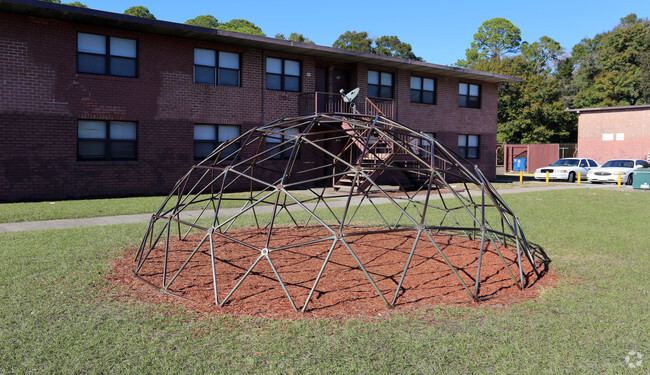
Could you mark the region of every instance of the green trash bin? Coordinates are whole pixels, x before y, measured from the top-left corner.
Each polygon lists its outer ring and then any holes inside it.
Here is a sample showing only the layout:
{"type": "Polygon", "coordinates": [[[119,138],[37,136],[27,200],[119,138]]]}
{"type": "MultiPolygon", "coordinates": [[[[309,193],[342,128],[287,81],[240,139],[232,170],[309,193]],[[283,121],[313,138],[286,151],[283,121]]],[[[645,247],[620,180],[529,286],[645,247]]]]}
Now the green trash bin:
{"type": "Polygon", "coordinates": [[[633,189],[650,190],[650,169],[644,169],[640,170],[633,171],[633,189]]]}

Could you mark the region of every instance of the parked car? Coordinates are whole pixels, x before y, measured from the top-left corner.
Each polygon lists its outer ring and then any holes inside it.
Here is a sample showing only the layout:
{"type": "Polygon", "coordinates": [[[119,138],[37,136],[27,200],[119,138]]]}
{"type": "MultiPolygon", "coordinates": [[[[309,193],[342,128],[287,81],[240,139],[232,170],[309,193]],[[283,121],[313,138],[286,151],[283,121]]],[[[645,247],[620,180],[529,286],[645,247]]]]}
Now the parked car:
{"type": "Polygon", "coordinates": [[[545,180],[548,171],[548,178],[551,180],[565,180],[569,182],[575,182],[579,173],[581,179],[587,179],[587,172],[591,169],[599,166],[597,162],[591,159],[581,158],[564,158],[556,161],[549,166],[536,169],[534,173],[534,178],[540,180],[545,180]]]}
{"type": "Polygon", "coordinates": [[[633,173],[636,169],[643,168],[650,168],[650,163],[644,160],[630,159],[617,159],[608,161],[598,168],[591,169],[588,173],[588,179],[591,183],[614,182],[618,182],[618,175],[621,174],[621,183],[632,185],[633,181],[633,173]]]}

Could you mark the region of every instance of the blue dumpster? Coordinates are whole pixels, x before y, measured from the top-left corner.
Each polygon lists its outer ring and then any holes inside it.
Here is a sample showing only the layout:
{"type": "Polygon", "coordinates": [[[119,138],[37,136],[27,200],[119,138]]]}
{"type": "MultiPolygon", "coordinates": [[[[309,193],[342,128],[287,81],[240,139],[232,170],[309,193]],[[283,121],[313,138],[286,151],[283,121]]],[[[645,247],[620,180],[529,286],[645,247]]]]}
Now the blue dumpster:
{"type": "Polygon", "coordinates": [[[514,158],[514,171],[522,171],[526,172],[527,170],[527,157],[522,157],[524,158],[514,158]]]}

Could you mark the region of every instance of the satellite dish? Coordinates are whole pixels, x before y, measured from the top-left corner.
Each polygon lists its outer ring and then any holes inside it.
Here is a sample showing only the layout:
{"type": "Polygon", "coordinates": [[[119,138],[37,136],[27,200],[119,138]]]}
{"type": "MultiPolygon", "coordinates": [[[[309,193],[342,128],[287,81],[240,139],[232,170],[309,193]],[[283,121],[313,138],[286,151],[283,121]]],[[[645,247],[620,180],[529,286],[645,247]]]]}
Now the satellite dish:
{"type": "Polygon", "coordinates": [[[346,94],[345,95],[345,91],[342,89],[341,88],[340,92],[343,96],[343,101],[347,103],[353,102],[353,101],[356,97],[358,94],[360,90],[359,88],[356,88],[354,89],[346,94]]]}

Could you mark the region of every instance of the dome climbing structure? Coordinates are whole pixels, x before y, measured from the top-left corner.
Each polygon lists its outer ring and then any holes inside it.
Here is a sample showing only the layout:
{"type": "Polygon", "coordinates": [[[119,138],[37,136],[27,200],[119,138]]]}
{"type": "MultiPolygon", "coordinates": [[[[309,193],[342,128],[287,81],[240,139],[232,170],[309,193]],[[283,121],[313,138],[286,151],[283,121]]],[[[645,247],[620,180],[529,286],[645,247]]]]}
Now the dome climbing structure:
{"type": "MultiPolygon", "coordinates": [[[[342,252],[353,260],[355,271],[361,273],[368,289],[377,294],[386,306],[396,306],[404,294],[404,283],[417,276],[409,273],[417,257],[425,248],[433,251],[437,266],[444,267],[470,300],[482,300],[482,265],[484,254],[489,248],[503,263],[503,276],[522,289],[528,286],[528,275],[538,274],[548,260],[542,250],[528,242],[518,218],[478,168],[434,138],[384,117],[344,113],[333,113],[281,119],[246,132],[235,139],[222,143],[206,158],[195,165],[178,181],[151,220],[135,258],[135,274],[142,277],[145,272],[149,281],[166,293],[182,296],[192,285],[191,268],[201,266],[208,272],[215,305],[224,306],[236,297],[254,299],[257,294],[241,295],[243,287],[263,267],[270,270],[262,280],[259,294],[268,288],[281,288],[287,308],[305,312],[320,292],[319,284],[326,275],[336,271],[333,255],[342,252]],[[398,274],[384,277],[374,270],[372,247],[361,256],[355,237],[388,234],[404,236],[398,274]],[[472,272],[467,264],[456,264],[444,249],[449,237],[469,239],[478,245],[473,251],[472,272]],[[171,261],[178,244],[190,242],[181,255],[182,261],[171,261]],[[282,260],[288,255],[298,257],[299,250],[304,258],[294,258],[293,263],[282,260]],[[300,281],[285,282],[286,278],[300,274],[300,281]]],[[[336,284],[345,287],[345,279],[338,279],[336,284]]]]}

